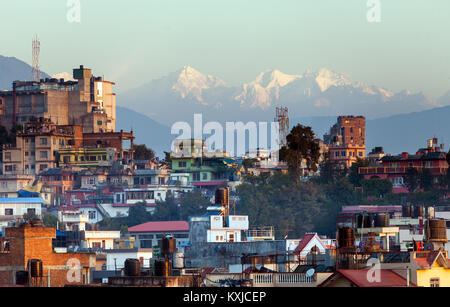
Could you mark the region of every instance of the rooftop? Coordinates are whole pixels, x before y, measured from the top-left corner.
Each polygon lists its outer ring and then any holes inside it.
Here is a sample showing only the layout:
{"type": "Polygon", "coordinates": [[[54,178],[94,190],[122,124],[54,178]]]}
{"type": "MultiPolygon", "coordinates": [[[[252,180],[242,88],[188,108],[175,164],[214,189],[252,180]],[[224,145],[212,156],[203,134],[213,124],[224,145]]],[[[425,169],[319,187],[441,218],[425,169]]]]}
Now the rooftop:
{"type": "Polygon", "coordinates": [[[153,232],[189,232],[189,226],[188,222],[184,221],[160,221],[158,222],[150,222],[128,228],[130,233],[153,232]]]}

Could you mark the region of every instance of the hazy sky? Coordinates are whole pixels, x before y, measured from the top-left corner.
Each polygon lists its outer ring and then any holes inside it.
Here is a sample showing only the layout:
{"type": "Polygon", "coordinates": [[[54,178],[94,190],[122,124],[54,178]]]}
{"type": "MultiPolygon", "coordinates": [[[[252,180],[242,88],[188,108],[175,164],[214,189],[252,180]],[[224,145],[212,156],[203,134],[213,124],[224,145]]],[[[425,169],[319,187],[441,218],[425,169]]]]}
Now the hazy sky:
{"type": "Polygon", "coordinates": [[[137,86],[189,65],[204,73],[215,75],[233,86],[253,80],[259,72],[269,69],[278,69],[287,73],[299,73],[324,67],[350,75],[354,81],[361,81],[399,91],[406,88],[436,97],[450,90],[450,0],[381,0],[381,23],[367,22],[367,0],[126,0],[81,0],[81,23],[67,22],[67,0],[0,0],[0,55],[14,56],[31,63],[31,38],[36,32],[41,40],[41,69],[50,74],[67,71],[81,64],[93,69],[95,74],[117,82],[116,92],[137,86]]]}

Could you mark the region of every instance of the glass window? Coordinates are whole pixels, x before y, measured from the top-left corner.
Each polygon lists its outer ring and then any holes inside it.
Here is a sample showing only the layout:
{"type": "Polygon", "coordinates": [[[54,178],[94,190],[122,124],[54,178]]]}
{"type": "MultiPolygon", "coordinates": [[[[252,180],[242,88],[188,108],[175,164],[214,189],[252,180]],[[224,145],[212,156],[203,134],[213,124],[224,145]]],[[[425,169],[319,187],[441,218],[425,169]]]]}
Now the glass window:
{"type": "Polygon", "coordinates": [[[47,138],[40,138],[40,145],[47,145],[47,138]]]}
{"type": "Polygon", "coordinates": [[[430,281],[430,287],[440,287],[440,279],[438,278],[431,278],[430,281]]]}
{"type": "Polygon", "coordinates": [[[13,214],[13,209],[5,209],[5,215],[8,216],[12,216],[13,214]]]}

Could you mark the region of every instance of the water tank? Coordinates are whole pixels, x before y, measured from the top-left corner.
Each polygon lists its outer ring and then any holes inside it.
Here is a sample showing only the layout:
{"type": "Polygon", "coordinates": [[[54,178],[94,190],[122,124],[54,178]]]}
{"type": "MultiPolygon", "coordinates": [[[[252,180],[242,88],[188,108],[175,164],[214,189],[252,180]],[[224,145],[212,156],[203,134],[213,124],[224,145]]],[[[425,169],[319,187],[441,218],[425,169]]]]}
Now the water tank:
{"type": "Polygon", "coordinates": [[[442,219],[430,219],[429,222],[429,236],[428,240],[434,242],[447,242],[447,232],[446,234],[447,229],[446,224],[446,220],[442,219]]]}
{"type": "Polygon", "coordinates": [[[406,205],[402,206],[402,217],[411,217],[411,209],[410,205],[406,205]]]}
{"type": "Polygon", "coordinates": [[[228,203],[229,201],[229,193],[228,189],[222,188],[217,190],[216,189],[215,198],[215,204],[218,205],[223,205],[228,203]]]}
{"type": "Polygon", "coordinates": [[[173,268],[176,269],[183,269],[185,267],[184,260],[184,254],[182,252],[178,252],[174,254],[173,259],[173,268]]]}
{"type": "Polygon", "coordinates": [[[416,206],[413,208],[413,212],[412,217],[415,218],[424,217],[425,209],[424,211],[424,206],[416,206]]]}
{"type": "Polygon", "coordinates": [[[170,276],[170,272],[169,261],[160,260],[156,260],[154,265],[155,267],[155,276],[162,277],[166,277],[170,276]]]}
{"type": "Polygon", "coordinates": [[[164,237],[163,236],[162,241],[161,251],[163,255],[171,255],[175,253],[176,251],[176,239],[172,237],[164,237]]]}
{"type": "Polygon", "coordinates": [[[23,286],[28,285],[28,272],[26,271],[17,271],[16,274],[16,285],[21,285],[23,286]]]}
{"type": "Polygon", "coordinates": [[[137,259],[127,259],[125,262],[125,275],[131,277],[136,277],[140,275],[140,261],[137,259]]]}
{"type": "Polygon", "coordinates": [[[390,218],[389,214],[385,213],[383,214],[377,214],[375,220],[375,227],[389,227],[390,223],[390,218]]]}
{"type": "Polygon", "coordinates": [[[43,264],[41,260],[35,259],[31,259],[30,261],[29,259],[29,264],[28,269],[32,278],[44,277],[43,276],[43,264]]]}
{"type": "Polygon", "coordinates": [[[372,227],[372,224],[371,217],[367,215],[358,215],[357,218],[357,228],[368,228],[372,227]]]}
{"type": "Polygon", "coordinates": [[[338,244],[340,248],[354,248],[355,242],[353,229],[350,227],[342,227],[338,229],[338,244]]]}

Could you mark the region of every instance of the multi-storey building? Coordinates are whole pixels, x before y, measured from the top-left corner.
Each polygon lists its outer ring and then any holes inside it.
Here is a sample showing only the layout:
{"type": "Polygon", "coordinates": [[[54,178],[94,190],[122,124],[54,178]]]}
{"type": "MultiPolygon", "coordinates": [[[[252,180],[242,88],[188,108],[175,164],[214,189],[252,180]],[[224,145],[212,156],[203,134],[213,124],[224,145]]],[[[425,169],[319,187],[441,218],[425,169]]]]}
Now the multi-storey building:
{"type": "Polygon", "coordinates": [[[58,167],[59,157],[58,151],[67,146],[77,146],[81,145],[82,135],[82,126],[58,126],[46,119],[32,121],[26,124],[22,130],[18,131],[16,139],[16,146],[8,145],[4,146],[3,151],[3,174],[9,175],[20,174],[37,174],[50,168],[58,167]]]}
{"type": "Polygon", "coordinates": [[[349,168],[359,158],[365,158],[365,125],[366,121],[364,116],[339,116],[336,124],[330,129],[330,133],[324,136],[325,145],[327,145],[329,149],[329,156],[330,160],[341,164],[349,168]]]}
{"type": "Polygon", "coordinates": [[[438,140],[435,138],[428,141],[428,147],[426,148],[419,149],[416,154],[410,154],[406,152],[395,156],[386,156],[381,159],[381,165],[359,168],[359,174],[363,175],[365,179],[370,179],[374,178],[379,179],[389,179],[393,184],[393,189],[394,193],[408,193],[408,190],[405,179],[408,169],[416,169],[420,174],[424,169],[429,170],[432,175],[436,177],[446,174],[448,169],[448,163],[446,159],[446,154],[443,150],[444,145],[437,146],[438,140]]]}
{"type": "Polygon", "coordinates": [[[102,131],[115,131],[116,109],[116,96],[112,91],[113,82],[106,81],[101,77],[94,77],[91,70],[81,67],[73,70],[74,81],[65,82],[64,79],[45,79],[38,82],[30,81],[17,81],[13,83],[13,90],[0,92],[0,122],[10,130],[16,124],[24,124],[35,118],[46,118],[58,125],[81,125],[84,133],[94,133],[102,131]]]}

